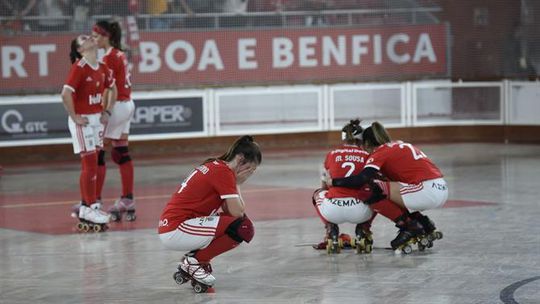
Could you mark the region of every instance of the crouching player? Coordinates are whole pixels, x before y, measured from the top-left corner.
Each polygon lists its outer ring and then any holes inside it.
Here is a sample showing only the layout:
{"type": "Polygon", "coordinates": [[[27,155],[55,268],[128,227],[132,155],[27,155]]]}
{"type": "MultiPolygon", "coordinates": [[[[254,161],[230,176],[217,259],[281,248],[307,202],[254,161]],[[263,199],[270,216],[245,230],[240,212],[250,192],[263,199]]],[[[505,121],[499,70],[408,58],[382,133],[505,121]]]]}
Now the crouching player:
{"type": "Polygon", "coordinates": [[[191,280],[196,293],[206,292],[215,282],[210,263],[213,258],[236,247],[243,241],[250,243],[254,235],[254,225],[245,213],[245,205],[237,186],[247,180],[261,163],[262,157],[258,144],[254,142],[252,137],[247,135],[236,140],[226,153],[219,157],[208,159],[189,174],[172,196],[160,218],[158,232],[163,245],[169,249],[187,252],[183,257],[174,278],[179,285],[191,280]],[[220,207],[223,212],[218,213],[220,207]]]}

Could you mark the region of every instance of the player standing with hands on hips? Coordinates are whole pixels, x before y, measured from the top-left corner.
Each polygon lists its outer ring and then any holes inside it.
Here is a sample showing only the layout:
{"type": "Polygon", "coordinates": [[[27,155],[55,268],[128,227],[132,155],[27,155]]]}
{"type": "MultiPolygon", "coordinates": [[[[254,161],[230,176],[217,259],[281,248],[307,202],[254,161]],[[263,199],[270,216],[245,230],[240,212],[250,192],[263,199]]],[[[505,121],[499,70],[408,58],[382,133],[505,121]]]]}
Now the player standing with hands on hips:
{"type": "MultiPolygon", "coordinates": [[[[109,108],[104,108],[103,95],[116,96],[115,80],[111,72],[104,63],[97,61],[97,46],[94,39],[86,35],[81,35],[72,41],[70,56],[72,65],[61,94],[64,106],[68,114],[68,125],[72,138],[74,153],[80,155],[81,161],[80,187],[81,199],[81,204],[76,213],[80,221],[78,229],[85,232],[90,230],[99,231],[106,229],[106,225],[109,221],[109,215],[102,212],[96,198],[97,160],[97,151],[102,148],[103,144],[102,134],[109,117],[109,108]]],[[[112,106],[115,102],[110,99],[104,103],[108,106],[112,106]]]]}
{"type": "Polygon", "coordinates": [[[191,281],[196,293],[206,292],[215,282],[210,263],[213,258],[236,247],[243,241],[250,243],[254,235],[254,225],[245,213],[245,205],[238,187],[247,180],[261,163],[262,157],[259,146],[251,136],[245,135],[236,140],[226,153],[217,158],[210,158],[196,168],[188,175],[175,192],[167,204],[160,218],[158,230],[160,239],[165,247],[169,249],[188,252],[183,258],[173,278],[179,285],[191,281]]]}
{"type": "MultiPolygon", "coordinates": [[[[134,102],[131,98],[131,75],[128,61],[126,55],[122,50],[121,45],[121,29],[118,22],[99,21],[94,26],[92,32],[92,36],[96,41],[99,47],[105,50],[103,61],[112,71],[115,79],[118,93],[112,97],[115,101],[114,106],[110,107],[110,117],[105,129],[104,138],[104,148],[112,145],[111,154],[112,160],[117,164],[119,168],[122,186],[122,193],[119,199],[115,201],[114,205],[108,210],[113,221],[120,221],[124,212],[126,221],[132,221],[136,219],[135,212],[135,202],[133,197],[134,175],[134,170],[133,163],[128,148],[128,138],[130,127],[130,121],[134,114],[135,108],[134,102]]],[[[97,199],[101,201],[101,196],[106,174],[105,149],[98,151],[97,199]]]]}

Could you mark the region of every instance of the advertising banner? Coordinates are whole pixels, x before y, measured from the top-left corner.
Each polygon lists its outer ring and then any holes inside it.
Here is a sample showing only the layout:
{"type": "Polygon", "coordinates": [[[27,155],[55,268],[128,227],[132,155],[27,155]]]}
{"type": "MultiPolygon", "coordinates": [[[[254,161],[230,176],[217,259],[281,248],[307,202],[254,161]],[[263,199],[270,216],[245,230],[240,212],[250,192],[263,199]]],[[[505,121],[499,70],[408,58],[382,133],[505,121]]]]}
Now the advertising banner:
{"type": "MultiPolygon", "coordinates": [[[[140,32],[138,62],[133,62],[132,79],[135,89],[140,85],[160,87],[166,86],[189,87],[204,85],[229,85],[287,83],[303,83],[313,81],[343,81],[393,78],[407,76],[443,76],[447,74],[447,50],[448,42],[446,24],[387,26],[365,28],[322,28],[250,30],[228,30],[196,32],[140,32]]],[[[60,91],[68,71],[70,63],[69,59],[70,41],[76,34],[64,35],[32,36],[0,36],[0,90],[5,93],[38,90],[60,91]]]]}
{"type": "MultiPolygon", "coordinates": [[[[29,140],[42,140],[44,144],[50,139],[56,139],[71,138],[69,131],[67,114],[61,102],[51,102],[50,103],[0,104],[0,145],[15,142],[23,143],[29,140]]],[[[132,120],[130,134],[137,135],[160,135],[174,133],[204,132],[203,97],[157,98],[155,99],[135,100],[135,114],[132,120]]]]}

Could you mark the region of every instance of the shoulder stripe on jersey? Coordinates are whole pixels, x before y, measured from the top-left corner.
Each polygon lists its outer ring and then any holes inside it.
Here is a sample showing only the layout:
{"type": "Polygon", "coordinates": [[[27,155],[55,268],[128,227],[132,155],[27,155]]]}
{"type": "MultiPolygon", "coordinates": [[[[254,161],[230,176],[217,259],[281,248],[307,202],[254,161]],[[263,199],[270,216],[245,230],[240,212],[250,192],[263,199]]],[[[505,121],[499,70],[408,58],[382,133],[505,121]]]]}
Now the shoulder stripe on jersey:
{"type": "Polygon", "coordinates": [[[108,87],[111,88],[115,85],[116,79],[113,78],[113,79],[110,86],[108,87]]]}
{"type": "Polygon", "coordinates": [[[64,85],[63,88],[63,89],[67,89],[73,92],[75,92],[75,89],[72,87],[68,85],[64,85]]]}
{"type": "Polygon", "coordinates": [[[365,165],[364,168],[371,167],[379,171],[380,171],[380,167],[377,166],[372,164],[367,164],[369,165],[365,165]]]}
{"type": "Polygon", "coordinates": [[[221,199],[234,198],[238,198],[240,197],[239,194],[226,194],[228,195],[224,195],[220,196],[221,199]]]}

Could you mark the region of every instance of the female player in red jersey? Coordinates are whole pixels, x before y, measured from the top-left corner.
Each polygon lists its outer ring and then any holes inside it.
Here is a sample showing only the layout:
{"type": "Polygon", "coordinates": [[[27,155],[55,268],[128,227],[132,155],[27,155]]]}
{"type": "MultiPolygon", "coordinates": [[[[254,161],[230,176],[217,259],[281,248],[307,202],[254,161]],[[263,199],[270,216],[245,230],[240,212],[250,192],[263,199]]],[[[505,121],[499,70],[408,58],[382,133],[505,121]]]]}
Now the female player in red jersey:
{"type": "Polygon", "coordinates": [[[409,243],[413,239],[423,234],[431,241],[437,238],[442,238],[442,233],[437,231],[433,222],[419,211],[440,207],[445,203],[448,197],[448,188],[441,172],[435,165],[422,151],[410,144],[400,141],[392,141],[384,127],[379,122],[375,122],[362,132],[363,147],[371,154],[364,168],[360,174],[344,178],[332,179],[330,183],[334,186],[351,187],[360,187],[381,173],[391,181],[383,185],[383,191],[389,195],[389,199],[399,205],[404,209],[415,211],[407,218],[397,219],[396,224],[400,231],[399,235],[390,243],[393,249],[401,248],[409,243]]]}
{"type": "Polygon", "coordinates": [[[103,98],[105,91],[111,91],[111,95],[116,94],[115,80],[106,65],[97,60],[97,44],[90,36],[81,35],[72,41],[70,57],[72,65],[61,95],[65,107],[69,115],[68,122],[69,129],[72,136],[74,154],[80,154],[82,166],[80,178],[80,186],[82,201],[76,215],[81,221],[79,228],[86,231],[91,228],[98,232],[109,220],[109,216],[96,209],[96,186],[97,164],[97,152],[102,146],[102,137],[104,125],[108,119],[108,109],[103,107],[103,98]]]}
{"type": "Polygon", "coordinates": [[[359,146],[361,143],[360,138],[362,131],[359,119],[349,121],[342,129],[343,144],[327,153],[325,158],[322,188],[315,191],[312,201],[326,229],[326,235],[324,241],[317,245],[314,249],[326,249],[328,253],[338,253],[344,242],[352,241],[352,245],[356,248],[358,253],[364,252],[371,253],[372,240],[370,228],[374,213],[363,201],[369,198],[372,194],[368,186],[361,190],[341,187],[328,187],[324,182],[324,177],[329,176],[333,178],[346,177],[360,173],[364,166],[369,154],[359,146]],[[355,239],[350,241],[348,237],[342,238],[346,234],[340,235],[338,225],[346,222],[356,224],[355,233],[355,239]]]}
{"type": "Polygon", "coordinates": [[[209,159],[192,171],[184,180],[168,202],[160,218],[158,231],[161,240],[165,247],[172,250],[189,251],[183,258],[174,277],[177,283],[181,284],[191,280],[196,292],[205,292],[215,281],[210,265],[211,259],[236,247],[243,241],[250,242],[254,235],[254,228],[252,223],[245,213],[245,206],[238,187],[250,177],[262,161],[262,156],[258,145],[251,136],[246,135],[236,140],[226,153],[217,158],[209,159]]]}
{"type": "MultiPolygon", "coordinates": [[[[110,117],[105,129],[104,138],[104,148],[112,145],[111,154],[111,158],[119,167],[122,186],[122,193],[120,197],[109,210],[112,221],[117,221],[121,220],[123,214],[126,213],[126,220],[131,221],[135,220],[135,203],[133,197],[134,174],[133,163],[128,150],[128,138],[130,127],[130,122],[135,110],[135,106],[131,96],[131,77],[129,64],[126,55],[122,50],[121,45],[121,29],[118,22],[99,21],[93,26],[92,37],[96,40],[98,47],[105,50],[105,54],[102,60],[112,71],[115,79],[118,93],[114,98],[115,102],[110,108],[110,117]]],[[[100,201],[106,173],[105,154],[105,150],[101,149],[98,154],[97,197],[100,201]]]]}

